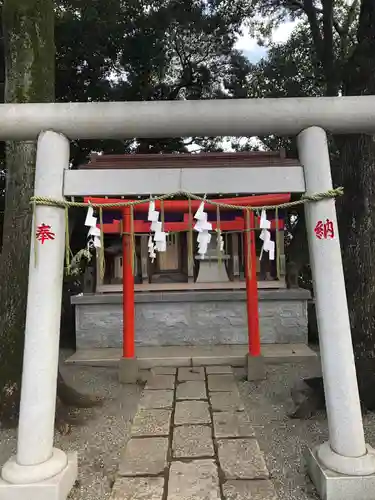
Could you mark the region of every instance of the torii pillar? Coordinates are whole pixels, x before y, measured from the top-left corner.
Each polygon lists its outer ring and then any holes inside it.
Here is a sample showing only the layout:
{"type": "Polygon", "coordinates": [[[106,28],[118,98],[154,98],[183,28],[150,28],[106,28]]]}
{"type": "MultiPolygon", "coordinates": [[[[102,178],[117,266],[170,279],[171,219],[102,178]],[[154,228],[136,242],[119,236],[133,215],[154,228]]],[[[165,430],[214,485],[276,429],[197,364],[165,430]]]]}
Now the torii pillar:
{"type": "MultiPolygon", "coordinates": [[[[348,309],[336,213],[335,200],[331,198],[315,203],[305,204],[306,223],[316,307],[321,359],[329,432],[329,441],[307,452],[308,471],[320,495],[323,500],[370,500],[374,499],[375,477],[375,452],[365,441],[352,343],[348,309]]],[[[304,169],[307,195],[332,190],[332,184],[329,153],[326,132],[318,127],[310,127],[299,134],[298,139],[299,156],[304,169]]]]}
{"type": "MultiPolygon", "coordinates": [[[[20,410],[18,431],[17,454],[6,462],[1,471],[0,488],[0,500],[61,500],[66,498],[77,477],[77,453],[66,453],[59,449],[53,447],[57,383],[61,310],[66,228],[65,210],[62,206],[36,206],[31,233],[31,245],[29,269],[29,280],[26,319],[20,410]],[[42,224],[49,227],[51,238],[44,241],[36,241],[37,227],[42,224]]],[[[35,178],[35,196],[44,196],[63,201],[63,182],[64,172],[69,166],[69,140],[61,134],[51,131],[44,131],[38,137],[35,178]]]]}

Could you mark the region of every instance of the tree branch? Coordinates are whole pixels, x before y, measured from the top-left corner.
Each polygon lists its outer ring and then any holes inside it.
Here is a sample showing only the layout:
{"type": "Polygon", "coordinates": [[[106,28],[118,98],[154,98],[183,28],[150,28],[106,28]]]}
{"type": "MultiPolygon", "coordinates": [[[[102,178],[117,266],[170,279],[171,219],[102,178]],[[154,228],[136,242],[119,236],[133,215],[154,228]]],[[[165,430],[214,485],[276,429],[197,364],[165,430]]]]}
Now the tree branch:
{"type": "Polygon", "coordinates": [[[306,15],[308,20],[313,42],[318,59],[322,64],[326,80],[326,94],[332,96],[337,94],[337,79],[335,76],[335,61],[334,50],[333,29],[334,27],[339,34],[343,32],[342,28],[336,19],[334,21],[333,10],[333,0],[325,0],[322,2],[323,8],[318,8],[314,6],[313,0],[289,0],[289,6],[301,9],[306,15]],[[318,15],[322,15],[322,31],[319,22],[318,15]]]}
{"type": "MultiPolygon", "coordinates": [[[[319,13],[313,4],[313,0],[304,0],[302,9],[306,13],[308,20],[312,36],[315,49],[318,57],[320,61],[323,61],[324,55],[324,45],[322,36],[320,30],[318,18],[317,14],[319,13]]],[[[294,2],[295,0],[291,0],[294,2]]]]}

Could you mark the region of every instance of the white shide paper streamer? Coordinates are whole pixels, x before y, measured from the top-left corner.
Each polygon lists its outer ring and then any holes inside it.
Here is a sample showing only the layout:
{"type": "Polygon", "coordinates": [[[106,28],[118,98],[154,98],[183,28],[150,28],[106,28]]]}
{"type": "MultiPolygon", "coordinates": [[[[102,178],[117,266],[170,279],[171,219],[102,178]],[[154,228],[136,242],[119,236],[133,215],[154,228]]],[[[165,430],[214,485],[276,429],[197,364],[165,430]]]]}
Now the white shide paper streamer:
{"type": "Polygon", "coordinates": [[[275,242],[271,240],[271,234],[269,230],[271,227],[271,222],[267,220],[266,211],[263,209],[261,213],[260,223],[260,227],[261,231],[260,238],[263,242],[263,243],[260,255],[260,259],[261,261],[264,252],[268,252],[270,261],[275,259],[275,242]]]}
{"type": "Polygon", "coordinates": [[[149,237],[148,245],[149,257],[153,263],[156,256],[156,252],[165,252],[167,247],[166,242],[166,233],[162,229],[162,224],[159,220],[160,212],[155,210],[155,202],[151,200],[149,204],[148,217],[148,221],[151,222],[150,231],[151,233],[149,237]]]}
{"type": "Polygon", "coordinates": [[[94,217],[94,211],[92,206],[89,206],[88,209],[85,221],[85,226],[89,228],[88,235],[88,239],[87,246],[89,249],[94,248],[96,249],[101,248],[101,232],[97,225],[97,217],[94,217]]]}
{"type": "Polygon", "coordinates": [[[209,231],[213,230],[212,229],[212,224],[207,221],[207,214],[204,210],[204,202],[201,203],[199,207],[194,216],[194,219],[197,221],[193,229],[199,233],[197,238],[198,246],[198,253],[201,257],[203,260],[207,252],[208,246],[211,240],[211,235],[209,231]]]}

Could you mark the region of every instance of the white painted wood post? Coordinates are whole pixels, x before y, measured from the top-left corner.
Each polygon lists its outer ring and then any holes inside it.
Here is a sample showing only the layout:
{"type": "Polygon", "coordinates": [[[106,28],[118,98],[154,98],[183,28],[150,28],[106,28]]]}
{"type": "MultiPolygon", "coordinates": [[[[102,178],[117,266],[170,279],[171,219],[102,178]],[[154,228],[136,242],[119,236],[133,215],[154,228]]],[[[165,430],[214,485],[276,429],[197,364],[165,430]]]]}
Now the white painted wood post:
{"type": "Polygon", "coordinates": [[[141,235],[141,240],[140,244],[141,248],[141,263],[142,281],[144,282],[148,282],[148,258],[149,260],[148,253],[148,235],[141,235]]]}
{"type": "MultiPolygon", "coordinates": [[[[307,203],[305,207],[307,232],[314,289],[320,344],[321,362],[324,382],[329,431],[329,442],[319,448],[318,457],[323,464],[330,469],[343,474],[365,475],[375,472],[375,456],[367,453],[365,441],[351,337],[351,333],[336,214],[335,199],[329,199],[316,203],[307,203]]],[[[330,162],[326,133],[322,128],[311,127],[298,134],[298,147],[300,160],[304,168],[306,185],[306,194],[325,192],[332,189],[330,162]]]]}
{"type": "Polygon", "coordinates": [[[232,246],[232,261],[233,277],[235,281],[239,280],[240,274],[239,250],[239,233],[235,232],[231,234],[232,246]]]}
{"type": "MultiPolygon", "coordinates": [[[[59,348],[62,290],[64,267],[65,231],[65,213],[63,208],[47,206],[37,206],[31,237],[31,245],[23,369],[17,451],[16,459],[8,461],[2,471],[2,479],[14,484],[35,483],[54,476],[63,470],[67,464],[67,456],[61,451],[53,448],[53,444],[59,348]],[[46,225],[50,235],[44,242],[36,239],[36,233],[41,224],[46,225]]],[[[35,195],[63,200],[63,182],[64,170],[69,166],[69,140],[62,135],[51,131],[41,132],[38,141],[35,178],[35,195]]]]}

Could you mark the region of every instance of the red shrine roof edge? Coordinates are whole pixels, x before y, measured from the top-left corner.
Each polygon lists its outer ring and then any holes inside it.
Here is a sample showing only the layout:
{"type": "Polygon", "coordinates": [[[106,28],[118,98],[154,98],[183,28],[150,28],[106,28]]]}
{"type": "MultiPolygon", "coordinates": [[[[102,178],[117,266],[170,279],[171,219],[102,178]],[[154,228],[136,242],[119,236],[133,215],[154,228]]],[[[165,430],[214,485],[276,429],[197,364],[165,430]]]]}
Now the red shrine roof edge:
{"type": "Polygon", "coordinates": [[[284,149],[279,151],[252,151],[229,153],[201,153],[197,154],[187,153],[141,154],[124,154],[120,155],[102,154],[92,154],[88,163],[80,165],[78,169],[137,169],[160,168],[197,168],[201,167],[210,168],[224,167],[228,168],[233,167],[237,167],[295,166],[301,166],[297,159],[286,158],[284,149]]]}

